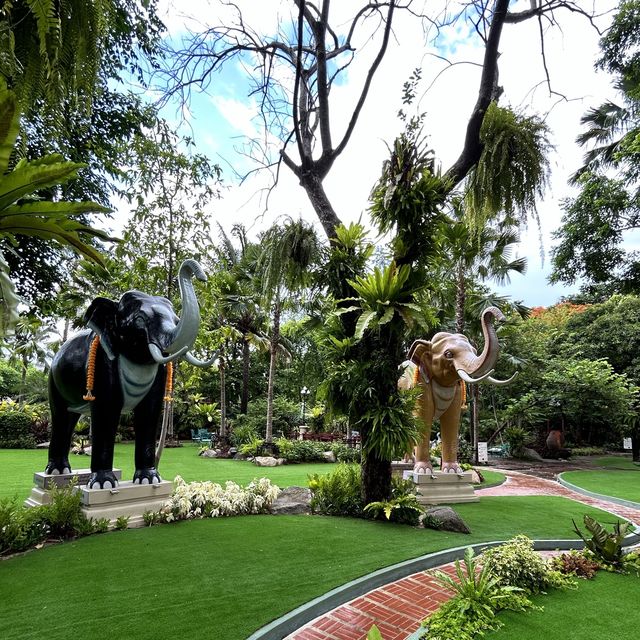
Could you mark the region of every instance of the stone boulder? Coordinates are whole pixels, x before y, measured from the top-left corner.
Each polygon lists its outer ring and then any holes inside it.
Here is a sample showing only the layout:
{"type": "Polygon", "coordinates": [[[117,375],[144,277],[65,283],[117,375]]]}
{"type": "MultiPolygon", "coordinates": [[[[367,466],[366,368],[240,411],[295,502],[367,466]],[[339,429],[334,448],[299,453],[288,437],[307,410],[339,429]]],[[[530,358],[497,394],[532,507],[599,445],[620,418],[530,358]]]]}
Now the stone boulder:
{"type": "Polygon", "coordinates": [[[531,448],[524,448],[523,455],[523,459],[535,461],[543,461],[542,456],[535,450],[531,448]]]}
{"type": "Polygon", "coordinates": [[[278,497],[271,507],[271,513],[278,515],[289,515],[308,514],[311,512],[310,505],[311,497],[311,492],[307,487],[290,486],[281,491],[278,497]]]}
{"type": "Polygon", "coordinates": [[[471,469],[472,479],[472,483],[475,484],[479,484],[485,481],[484,480],[484,479],[480,471],[479,471],[475,469],[471,469]]]}
{"type": "Polygon", "coordinates": [[[470,534],[471,532],[467,525],[462,519],[451,507],[438,505],[427,509],[426,516],[436,519],[440,524],[437,528],[441,530],[470,534]]]}
{"type": "Polygon", "coordinates": [[[217,451],[212,449],[206,449],[199,455],[204,458],[216,458],[217,456],[217,451]]]}
{"type": "Polygon", "coordinates": [[[322,454],[324,458],[327,463],[335,463],[336,461],[336,457],[333,451],[326,451],[322,454]]]}
{"type": "Polygon", "coordinates": [[[257,466],[262,467],[273,467],[277,466],[283,463],[274,457],[270,456],[257,456],[253,459],[253,463],[257,466]]]}

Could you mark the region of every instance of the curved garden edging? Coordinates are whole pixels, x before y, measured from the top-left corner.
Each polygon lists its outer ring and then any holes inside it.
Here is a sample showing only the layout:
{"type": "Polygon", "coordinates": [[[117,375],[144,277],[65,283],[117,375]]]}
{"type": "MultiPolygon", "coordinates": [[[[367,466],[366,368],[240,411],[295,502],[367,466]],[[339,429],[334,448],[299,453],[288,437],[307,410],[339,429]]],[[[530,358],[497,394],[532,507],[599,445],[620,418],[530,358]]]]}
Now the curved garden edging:
{"type": "MultiPolygon", "coordinates": [[[[280,640],[309,622],[339,606],[382,586],[421,571],[434,568],[463,558],[465,550],[470,546],[478,553],[488,548],[503,544],[505,540],[499,540],[452,548],[428,554],[381,569],[336,588],[300,606],[253,633],[247,640],[280,640]]],[[[584,547],[583,540],[534,540],[534,549],[539,551],[548,550],[563,550],[580,549],[584,547]]],[[[623,546],[627,547],[640,542],[640,527],[636,527],[633,533],[627,536],[623,546]]]]}
{"type": "Polygon", "coordinates": [[[573,484],[563,478],[564,472],[557,475],[557,479],[559,483],[567,488],[580,494],[614,503],[623,506],[640,510],[640,503],[635,502],[611,496],[590,491],[579,486],[573,484]]]}

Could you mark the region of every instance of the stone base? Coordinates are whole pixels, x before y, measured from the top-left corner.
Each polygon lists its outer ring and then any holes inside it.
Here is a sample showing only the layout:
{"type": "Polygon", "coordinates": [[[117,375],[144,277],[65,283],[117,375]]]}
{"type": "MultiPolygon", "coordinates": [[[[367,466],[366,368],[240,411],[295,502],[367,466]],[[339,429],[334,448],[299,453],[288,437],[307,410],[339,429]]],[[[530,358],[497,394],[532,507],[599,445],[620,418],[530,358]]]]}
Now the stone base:
{"type": "MultiPolygon", "coordinates": [[[[49,474],[42,472],[36,472],[34,475],[34,482],[35,486],[32,490],[30,497],[25,500],[24,504],[29,507],[40,506],[46,504],[50,504],[51,500],[48,490],[53,486],[62,487],[68,486],[74,479],[76,482],[76,486],[80,487],[87,484],[91,473],[91,469],[79,469],[67,474],[49,474]]],[[[113,469],[114,476],[120,481],[122,474],[121,469],[113,469]]]]}
{"type": "Polygon", "coordinates": [[[78,489],[82,494],[82,511],[86,517],[95,519],[108,518],[112,526],[119,516],[129,516],[128,527],[132,528],[144,526],[143,514],[147,511],[157,511],[168,501],[173,489],[173,483],[168,481],[161,481],[160,483],[143,485],[135,484],[131,481],[120,482],[118,487],[114,489],[90,489],[83,487],[78,489]]]}
{"type": "Polygon", "coordinates": [[[405,472],[412,472],[414,466],[413,462],[394,461],[391,463],[392,475],[396,476],[404,477],[405,472]]]}
{"type": "Polygon", "coordinates": [[[472,479],[472,473],[469,471],[459,474],[436,471],[432,474],[418,474],[411,471],[405,471],[402,478],[413,480],[417,487],[417,497],[420,505],[449,504],[472,502],[478,502],[479,498],[475,494],[472,479]]]}

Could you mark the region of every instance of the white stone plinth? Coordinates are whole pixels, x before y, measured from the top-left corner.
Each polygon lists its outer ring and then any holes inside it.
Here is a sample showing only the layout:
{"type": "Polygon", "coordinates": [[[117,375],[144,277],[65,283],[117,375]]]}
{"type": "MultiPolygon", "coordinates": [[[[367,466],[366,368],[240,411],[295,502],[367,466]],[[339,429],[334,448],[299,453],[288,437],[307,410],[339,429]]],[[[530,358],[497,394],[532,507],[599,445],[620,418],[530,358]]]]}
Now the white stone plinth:
{"type": "Polygon", "coordinates": [[[143,514],[147,511],[158,511],[169,500],[173,487],[172,482],[164,481],[154,484],[134,484],[130,481],[120,482],[116,489],[90,489],[82,486],[79,490],[82,494],[82,511],[86,517],[95,519],[108,518],[112,525],[120,516],[129,516],[129,528],[144,526],[143,514]]]}
{"type": "Polygon", "coordinates": [[[419,474],[412,471],[404,471],[403,478],[412,480],[417,486],[417,496],[419,503],[423,505],[448,504],[471,502],[478,502],[479,498],[475,495],[471,470],[460,474],[437,471],[432,473],[419,474]]]}
{"type": "MultiPolygon", "coordinates": [[[[75,480],[76,486],[79,487],[87,483],[92,472],[90,469],[78,469],[70,473],[62,474],[48,474],[44,472],[36,472],[34,475],[34,482],[35,486],[32,490],[30,497],[24,502],[25,506],[33,507],[51,503],[50,495],[48,492],[52,486],[63,487],[68,486],[71,482],[75,480]]],[[[122,475],[121,469],[112,469],[116,479],[120,480],[122,475]]]]}

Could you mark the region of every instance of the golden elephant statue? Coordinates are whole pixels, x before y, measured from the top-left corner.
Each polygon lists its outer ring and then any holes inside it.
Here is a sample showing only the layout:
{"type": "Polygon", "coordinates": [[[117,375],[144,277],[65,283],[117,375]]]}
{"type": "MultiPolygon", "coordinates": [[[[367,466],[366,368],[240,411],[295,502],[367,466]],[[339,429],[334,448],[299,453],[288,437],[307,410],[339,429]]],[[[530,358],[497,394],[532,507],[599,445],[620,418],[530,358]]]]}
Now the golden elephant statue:
{"type": "Polygon", "coordinates": [[[502,312],[495,307],[489,307],[482,313],[481,322],[484,339],[484,347],[480,356],[464,334],[436,333],[430,341],[416,339],[408,353],[408,360],[402,364],[404,370],[398,382],[398,389],[410,389],[419,384],[422,392],[416,404],[416,414],[423,424],[420,439],[415,447],[414,473],[432,473],[430,458],[430,439],[433,420],[440,418],[442,449],[442,471],[460,473],[462,470],[457,461],[458,435],[461,410],[465,400],[465,383],[474,384],[485,380],[497,385],[507,384],[515,378],[516,374],[507,380],[501,381],[491,377],[499,352],[499,346],[493,322],[505,320],[502,312]]]}

